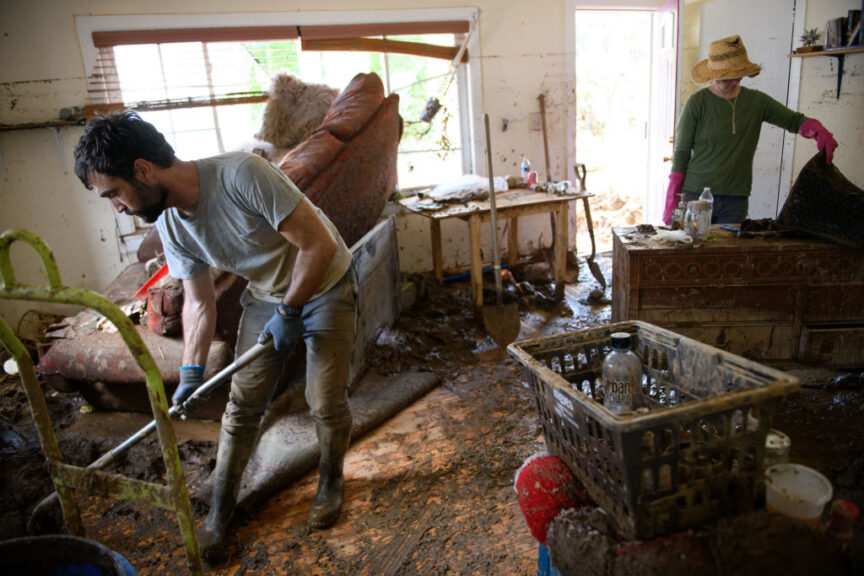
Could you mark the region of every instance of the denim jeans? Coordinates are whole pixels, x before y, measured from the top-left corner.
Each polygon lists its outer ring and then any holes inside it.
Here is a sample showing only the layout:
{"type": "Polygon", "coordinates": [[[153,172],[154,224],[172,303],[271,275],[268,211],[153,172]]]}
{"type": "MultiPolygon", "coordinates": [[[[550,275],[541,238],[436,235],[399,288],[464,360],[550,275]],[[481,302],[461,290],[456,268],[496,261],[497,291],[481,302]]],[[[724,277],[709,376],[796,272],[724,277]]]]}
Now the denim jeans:
{"type": "MultiPolygon", "coordinates": [[[[306,347],[306,398],[312,418],[321,426],[336,429],[351,425],[351,413],[348,398],[347,381],[352,348],[356,331],[357,289],[353,266],[339,282],[323,295],[307,303],[303,308],[304,340],[306,347]]],[[[293,350],[278,352],[270,349],[233,376],[229,398],[222,420],[223,427],[229,432],[236,435],[256,433],[263,415],[282,375],[285,363],[293,354],[293,350]]],[[[276,309],[276,304],[255,298],[245,290],[241,298],[243,310],[239,326],[235,357],[239,356],[257,343],[261,331],[276,309]]]]}
{"type": "MultiPolygon", "coordinates": [[[[743,196],[715,195],[713,200],[712,219],[712,224],[729,224],[740,223],[747,218],[749,203],[749,197],[743,196]]],[[[683,198],[686,203],[693,200],[698,200],[701,193],[687,191],[683,191],[684,195],[683,198]]]]}

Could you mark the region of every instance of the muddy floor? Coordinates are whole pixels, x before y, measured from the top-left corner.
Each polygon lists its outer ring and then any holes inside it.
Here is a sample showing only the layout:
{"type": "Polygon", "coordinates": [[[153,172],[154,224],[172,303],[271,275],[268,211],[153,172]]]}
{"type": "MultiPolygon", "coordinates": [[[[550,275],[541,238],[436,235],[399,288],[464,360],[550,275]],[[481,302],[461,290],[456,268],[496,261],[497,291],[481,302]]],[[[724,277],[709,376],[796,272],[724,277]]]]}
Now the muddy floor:
{"type": "MultiPolygon", "coordinates": [[[[536,574],[537,545],[526,528],[512,488],[514,475],[524,459],[545,447],[534,404],[523,370],[485,334],[479,313],[471,307],[467,280],[439,285],[420,283],[422,299],[378,338],[370,368],[391,375],[417,370],[435,372],[442,384],[383,425],[353,443],[346,460],[346,500],[342,518],[330,531],[309,532],[306,522],[318,476],[312,472],[258,509],[235,522],[236,529],[224,563],[211,567],[211,573],[228,575],[287,574],[536,574]]],[[[864,508],[864,388],[860,375],[805,371],[803,392],[786,403],[775,425],[792,438],[792,459],[819,469],[834,482],[835,494],[864,508]]],[[[20,383],[6,376],[0,386],[0,540],[24,535],[31,508],[51,489],[20,383]]],[[[128,503],[86,499],[81,504],[88,535],[126,556],[141,575],[185,574],[185,558],[175,518],[167,513],[128,503]]],[[[522,285],[522,339],[609,323],[610,306],[590,294],[596,287],[585,264],[570,273],[564,304],[552,302],[544,292],[529,294],[522,285]]],[[[130,417],[130,431],[104,426],[79,397],[47,391],[64,455],[71,463],[86,464],[135,431],[130,417]],[[89,420],[91,433],[80,432],[89,420]]],[[[197,494],[215,461],[215,423],[185,424],[177,434],[197,524],[208,510],[197,494]]],[[[147,440],[134,448],[118,471],[149,481],[164,477],[155,442],[147,440]]],[[[599,258],[606,277],[610,279],[611,259],[607,252],[599,258]]],[[[509,294],[520,294],[520,285],[509,285],[509,294]]]]}

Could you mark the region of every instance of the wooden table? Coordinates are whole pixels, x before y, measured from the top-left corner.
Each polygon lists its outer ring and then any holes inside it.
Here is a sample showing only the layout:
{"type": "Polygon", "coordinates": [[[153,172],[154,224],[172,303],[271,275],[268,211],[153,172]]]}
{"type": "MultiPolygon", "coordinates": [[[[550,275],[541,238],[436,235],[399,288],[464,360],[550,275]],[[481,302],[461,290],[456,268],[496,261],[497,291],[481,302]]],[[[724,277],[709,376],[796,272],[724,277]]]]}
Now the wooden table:
{"type": "Polygon", "coordinates": [[[756,360],[792,360],[838,368],[864,366],[864,251],[813,238],[771,237],[736,238],[735,233],[713,226],[707,242],[699,246],[672,245],[659,242],[631,228],[613,228],[612,321],[641,320],[664,327],[722,349],[756,360]]]}
{"type": "MultiPolygon", "coordinates": [[[[498,220],[511,219],[507,252],[510,265],[514,265],[518,254],[518,217],[539,214],[554,214],[556,222],[554,245],[554,278],[557,287],[562,285],[566,263],[568,240],[568,227],[567,206],[570,201],[592,196],[588,193],[573,190],[560,195],[552,193],[537,192],[522,188],[515,188],[496,194],[496,216],[498,220]]],[[[411,197],[399,201],[405,208],[430,219],[434,272],[439,283],[443,281],[441,221],[452,218],[458,218],[467,222],[469,227],[471,288],[472,300],[478,307],[483,305],[482,275],[482,250],[481,224],[491,220],[489,201],[470,201],[465,204],[448,204],[433,210],[422,209],[429,199],[411,197]]]]}

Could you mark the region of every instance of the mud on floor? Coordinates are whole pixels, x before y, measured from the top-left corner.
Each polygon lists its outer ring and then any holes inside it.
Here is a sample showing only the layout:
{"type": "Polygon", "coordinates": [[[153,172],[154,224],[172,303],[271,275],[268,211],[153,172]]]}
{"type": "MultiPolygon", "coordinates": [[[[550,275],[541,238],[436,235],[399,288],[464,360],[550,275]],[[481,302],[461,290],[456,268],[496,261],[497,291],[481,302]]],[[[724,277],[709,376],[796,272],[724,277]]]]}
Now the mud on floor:
{"type": "MultiPolygon", "coordinates": [[[[521,462],[544,445],[532,397],[521,369],[485,335],[479,315],[470,303],[468,282],[428,286],[426,297],[380,335],[369,365],[387,375],[413,370],[433,371],[442,379],[440,387],[353,445],[347,460],[346,504],[342,519],[329,531],[309,533],[306,523],[318,476],[310,473],[249,517],[238,519],[229,559],[211,573],[238,575],[269,574],[530,574],[536,572],[537,546],[523,522],[511,483],[521,462]]],[[[847,379],[813,383],[787,402],[774,425],[792,437],[792,459],[817,468],[834,482],[837,497],[849,499],[864,508],[864,477],[861,440],[864,436],[864,388],[856,374],[847,379]]],[[[23,535],[31,507],[52,490],[25,399],[17,380],[5,377],[0,385],[0,479],[0,539],[23,535]]],[[[141,574],[185,574],[185,558],[174,516],[134,504],[88,499],[81,512],[89,535],[125,555],[141,574]]],[[[581,282],[568,285],[565,307],[523,310],[523,338],[608,324],[611,307],[587,299],[594,286],[584,265],[581,282]]],[[[48,392],[48,399],[59,433],[63,453],[70,462],[85,465],[124,439],[83,440],[63,433],[80,416],[81,398],[48,392]]],[[[215,443],[197,440],[182,443],[180,450],[197,524],[208,509],[195,495],[215,463],[215,443]]],[[[150,481],[165,476],[156,442],[152,438],[133,448],[119,472],[150,481]]],[[[599,259],[608,279],[611,259],[607,253],[599,259]]]]}

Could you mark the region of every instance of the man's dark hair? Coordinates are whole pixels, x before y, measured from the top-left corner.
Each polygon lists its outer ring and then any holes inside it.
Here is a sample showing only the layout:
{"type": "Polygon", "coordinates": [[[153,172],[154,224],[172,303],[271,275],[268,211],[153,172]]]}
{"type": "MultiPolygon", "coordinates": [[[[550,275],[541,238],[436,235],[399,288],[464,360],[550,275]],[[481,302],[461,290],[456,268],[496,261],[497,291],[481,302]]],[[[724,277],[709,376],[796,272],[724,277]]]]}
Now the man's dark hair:
{"type": "Polygon", "coordinates": [[[134,162],[140,158],[149,161],[162,168],[167,168],[172,165],[176,157],[173,149],[162,134],[151,124],[145,121],[135,111],[128,110],[120,112],[113,112],[106,116],[89,120],[82,135],[75,148],[75,173],[87,188],[92,188],[89,179],[91,174],[95,172],[111,177],[119,177],[130,182],[134,180],[134,162]]]}

